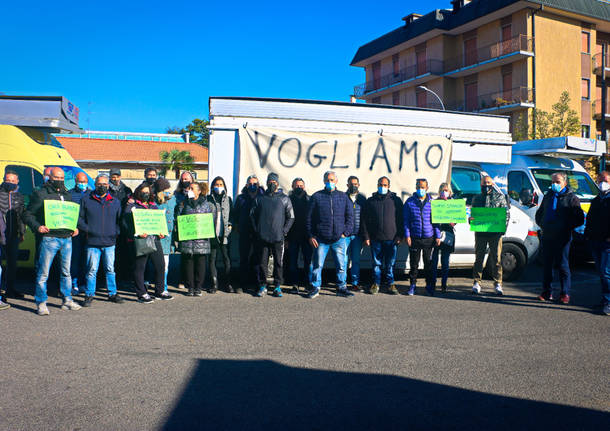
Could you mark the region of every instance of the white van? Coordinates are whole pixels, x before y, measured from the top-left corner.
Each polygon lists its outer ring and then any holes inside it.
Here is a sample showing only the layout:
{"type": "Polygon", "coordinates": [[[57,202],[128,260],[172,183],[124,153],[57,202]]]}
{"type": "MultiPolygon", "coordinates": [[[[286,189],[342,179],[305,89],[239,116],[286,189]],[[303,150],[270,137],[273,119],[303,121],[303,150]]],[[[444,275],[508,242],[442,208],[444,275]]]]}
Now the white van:
{"type": "MultiPolygon", "coordinates": [[[[245,184],[240,184],[240,152],[241,146],[239,130],[243,128],[272,128],[296,132],[326,133],[330,135],[368,133],[411,135],[422,135],[450,137],[452,144],[452,185],[458,196],[465,197],[468,205],[475,194],[480,193],[480,181],[485,172],[481,163],[508,165],[511,161],[512,140],[507,117],[392,106],[318,101],[232,97],[212,97],[209,101],[210,136],[209,153],[209,177],[222,176],[225,180],[228,190],[235,198],[245,184]]],[[[502,261],[505,279],[516,278],[534,257],[538,248],[538,239],[531,219],[521,208],[511,207],[511,220],[505,238],[505,245],[502,261]]],[[[455,267],[472,267],[474,260],[474,235],[467,224],[457,224],[456,251],[451,258],[451,265],[455,267]]],[[[396,267],[397,271],[407,271],[408,246],[402,244],[398,251],[396,267]]],[[[370,252],[366,247],[362,259],[362,267],[370,267],[370,252]]],[[[319,189],[318,184],[307,184],[309,192],[319,189]]],[[[410,175],[414,183],[417,173],[406,172],[398,175],[410,175]]],[[[304,164],[297,166],[302,172],[311,168],[304,164]]],[[[369,195],[373,190],[362,190],[369,195]]],[[[238,255],[232,251],[232,255],[235,260],[238,255]]],[[[339,178],[342,184],[347,178],[339,178]]],[[[281,184],[285,189],[291,185],[281,184]]]]}

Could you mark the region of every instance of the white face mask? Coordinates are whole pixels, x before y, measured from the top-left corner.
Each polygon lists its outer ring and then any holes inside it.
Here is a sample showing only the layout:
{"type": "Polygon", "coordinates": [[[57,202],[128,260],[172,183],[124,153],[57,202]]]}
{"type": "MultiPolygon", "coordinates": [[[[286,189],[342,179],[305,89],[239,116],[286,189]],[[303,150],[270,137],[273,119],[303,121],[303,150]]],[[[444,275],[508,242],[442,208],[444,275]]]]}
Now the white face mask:
{"type": "Polygon", "coordinates": [[[601,182],[597,184],[601,192],[604,193],[608,192],[610,189],[610,183],[606,182],[601,182]]]}
{"type": "Polygon", "coordinates": [[[195,196],[194,192],[192,190],[188,190],[187,193],[188,198],[189,198],[193,199],[195,196]]]}
{"type": "Polygon", "coordinates": [[[447,198],[449,198],[449,192],[447,191],[441,191],[440,197],[444,199],[447,198]]]}

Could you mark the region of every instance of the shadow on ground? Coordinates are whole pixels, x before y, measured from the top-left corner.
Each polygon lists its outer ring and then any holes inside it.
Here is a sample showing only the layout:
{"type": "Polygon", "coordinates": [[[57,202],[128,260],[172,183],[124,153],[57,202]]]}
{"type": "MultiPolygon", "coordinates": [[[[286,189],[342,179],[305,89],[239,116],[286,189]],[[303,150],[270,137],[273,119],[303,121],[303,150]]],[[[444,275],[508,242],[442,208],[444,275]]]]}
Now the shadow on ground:
{"type": "Polygon", "coordinates": [[[610,424],[610,414],[606,412],[484,393],[396,376],[326,371],[291,367],[267,360],[198,360],[194,372],[161,429],[168,430],[196,429],[305,430],[444,429],[607,429],[610,424]]]}

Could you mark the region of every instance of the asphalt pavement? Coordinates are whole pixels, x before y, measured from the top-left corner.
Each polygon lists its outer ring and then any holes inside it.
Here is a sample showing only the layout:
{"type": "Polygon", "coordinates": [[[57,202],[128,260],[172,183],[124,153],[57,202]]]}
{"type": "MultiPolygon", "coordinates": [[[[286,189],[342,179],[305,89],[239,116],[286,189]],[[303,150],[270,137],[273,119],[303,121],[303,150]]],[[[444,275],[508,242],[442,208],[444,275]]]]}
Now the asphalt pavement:
{"type": "MultiPolygon", "coordinates": [[[[592,266],[577,267],[574,272],[572,305],[536,302],[542,268],[531,265],[519,282],[505,283],[505,296],[495,297],[490,280],[484,283],[482,296],[471,296],[468,271],[452,271],[449,292],[426,297],[421,279],[416,297],[358,294],[352,298],[337,297],[331,287],[313,300],[287,293],[281,298],[219,293],[198,298],[185,297],[182,290],[171,288],[176,300],[138,304],[133,291],[120,292],[129,301],[119,305],[107,302],[105,292],[100,292],[91,308],[61,312],[59,298],[49,298],[50,316],[37,317],[32,296],[10,301],[13,308],[0,312],[3,333],[0,360],[3,372],[0,381],[0,430],[22,430],[291,429],[610,429],[610,319],[594,312],[601,294],[592,266]]],[[[24,280],[20,289],[31,294],[34,285],[24,280]]],[[[401,293],[406,293],[407,280],[400,280],[401,293]]]]}

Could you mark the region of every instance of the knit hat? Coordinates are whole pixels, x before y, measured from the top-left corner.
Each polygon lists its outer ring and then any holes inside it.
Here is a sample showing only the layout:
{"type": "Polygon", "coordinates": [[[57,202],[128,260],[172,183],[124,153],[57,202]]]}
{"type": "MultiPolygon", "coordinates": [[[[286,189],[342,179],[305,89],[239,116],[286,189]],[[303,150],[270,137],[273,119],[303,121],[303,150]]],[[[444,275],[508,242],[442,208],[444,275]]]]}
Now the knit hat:
{"type": "Polygon", "coordinates": [[[166,178],[160,177],[155,181],[154,186],[155,190],[158,192],[163,191],[170,188],[171,187],[169,182],[166,178]]]}
{"type": "Polygon", "coordinates": [[[279,178],[278,174],[271,172],[273,173],[269,173],[267,179],[267,183],[271,181],[275,181],[279,183],[279,178]]]}

